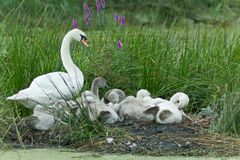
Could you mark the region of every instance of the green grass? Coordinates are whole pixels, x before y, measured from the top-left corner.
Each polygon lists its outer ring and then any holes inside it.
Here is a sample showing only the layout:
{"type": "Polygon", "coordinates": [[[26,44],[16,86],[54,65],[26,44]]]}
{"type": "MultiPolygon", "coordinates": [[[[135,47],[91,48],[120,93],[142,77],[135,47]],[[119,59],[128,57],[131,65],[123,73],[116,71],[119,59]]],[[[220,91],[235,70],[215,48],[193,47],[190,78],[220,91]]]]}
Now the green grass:
{"type": "MultiPolygon", "coordinates": [[[[190,104],[186,111],[192,113],[198,112],[203,108],[210,106],[219,114],[212,127],[214,131],[239,135],[240,133],[239,126],[240,122],[239,115],[239,98],[235,95],[239,92],[240,74],[240,68],[239,64],[240,56],[240,29],[237,22],[234,24],[226,27],[187,23],[182,25],[175,24],[170,27],[154,25],[152,27],[136,26],[126,26],[123,32],[117,32],[115,25],[111,18],[108,18],[107,27],[99,29],[82,27],[88,36],[90,46],[87,50],[75,42],[72,47],[72,54],[74,61],[84,74],[86,84],[85,88],[89,88],[92,80],[98,76],[102,76],[106,78],[112,88],[121,88],[129,95],[135,95],[137,90],[144,88],[148,89],[153,95],[168,98],[176,92],[181,91],[187,93],[190,98],[190,104]],[[117,49],[116,43],[120,36],[124,44],[122,49],[117,49]]],[[[76,15],[77,11],[69,12],[62,8],[55,7],[49,10],[49,5],[41,6],[40,11],[32,11],[30,7],[23,0],[23,3],[17,4],[15,9],[9,12],[8,16],[4,18],[0,25],[0,35],[1,39],[0,44],[0,88],[1,94],[0,98],[1,112],[7,112],[11,110],[18,115],[23,117],[29,115],[31,111],[16,103],[7,102],[5,98],[21,89],[28,87],[32,80],[36,77],[43,74],[56,71],[64,71],[60,58],[60,47],[61,41],[66,32],[71,29],[71,24],[72,18],[67,17],[76,15]],[[58,13],[55,19],[50,19],[51,12],[55,14],[55,10],[58,13]],[[42,15],[38,15],[41,10],[42,15]],[[28,15],[25,13],[32,13],[28,15]]],[[[91,131],[87,130],[84,134],[88,134],[91,131]]],[[[75,138],[79,134],[74,134],[75,138]]]]}

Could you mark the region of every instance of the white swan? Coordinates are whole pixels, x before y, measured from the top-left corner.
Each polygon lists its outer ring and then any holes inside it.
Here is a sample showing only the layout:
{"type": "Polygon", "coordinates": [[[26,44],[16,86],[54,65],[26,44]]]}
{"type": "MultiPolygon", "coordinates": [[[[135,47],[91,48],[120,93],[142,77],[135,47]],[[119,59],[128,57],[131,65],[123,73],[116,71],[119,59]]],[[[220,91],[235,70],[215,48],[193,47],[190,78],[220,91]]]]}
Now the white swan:
{"type": "MultiPolygon", "coordinates": [[[[54,127],[55,125],[55,119],[57,119],[63,123],[60,116],[67,115],[69,115],[74,112],[74,114],[78,115],[79,117],[80,113],[80,106],[82,102],[81,98],[76,98],[76,100],[69,100],[67,101],[63,99],[57,101],[52,105],[48,106],[36,105],[36,106],[33,111],[33,115],[30,116],[25,119],[26,124],[30,127],[34,129],[41,130],[48,130],[54,127]]],[[[93,80],[91,88],[93,94],[94,91],[94,94],[98,95],[99,88],[103,88],[107,86],[107,82],[104,78],[100,77],[98,77],[93,80]]]]}
{"type": "Polygon", "coordinates": [[[61,47],[61,57],[62,61],[67,73],[63,72],[54,72],[42,75],[34,79],[29,87],[25,89],[20,91],[16,94],[7,98],[7,100],[11,100],[19,102],[28,108],[33,108],[37,105],[40,104],[44,106],[48,106],[54,104],[57,100],[62,99],[72,99],[74,94],[78,93],[82,87],[84,82],[84,78],[82,73],[78,67],[74,64],[71,58],[70,51],[70,45],[73,40],[81,42],[88,48],[87,40],[86,36],[84,32],[78,29],[73,29],[68,32],[63,39],[61,47]]]}

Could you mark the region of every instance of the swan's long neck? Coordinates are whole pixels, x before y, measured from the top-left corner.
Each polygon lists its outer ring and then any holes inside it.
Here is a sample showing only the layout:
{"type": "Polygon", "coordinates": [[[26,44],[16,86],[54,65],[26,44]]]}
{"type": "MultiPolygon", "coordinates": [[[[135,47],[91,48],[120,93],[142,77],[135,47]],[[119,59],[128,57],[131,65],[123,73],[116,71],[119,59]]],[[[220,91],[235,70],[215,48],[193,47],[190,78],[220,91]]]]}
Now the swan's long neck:
{"type": "Polygon", "coordinates": [[[71,32],[68,32],[63,39],[61,47],[61,59],[64,67],[68,73],[73,84],[75,91],[79,91],[83,85],[84,81],[83,80],[83,75],[79,68],[73,63],[70,53],[70,45],[73,39],[72,40],[71,32]]]}

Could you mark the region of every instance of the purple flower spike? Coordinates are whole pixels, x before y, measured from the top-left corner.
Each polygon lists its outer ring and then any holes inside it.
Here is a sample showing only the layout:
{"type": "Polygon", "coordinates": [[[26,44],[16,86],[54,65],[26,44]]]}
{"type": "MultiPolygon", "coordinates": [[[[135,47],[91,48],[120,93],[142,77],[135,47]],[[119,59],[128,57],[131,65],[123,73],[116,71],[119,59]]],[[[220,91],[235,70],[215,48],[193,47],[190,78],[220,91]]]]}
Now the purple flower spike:
{"type": "Polygon", "coordinates": [[[120,50],[123,46],[122,41],[120,40],[118,40],[117,42],[117,46],[120,50]]]}
{"type": "Polygon", "coordinates": [[[117,24],[119,21],[119,16],[117,12],[115,14],[115,20],[117,24]]]}
{"type": "Polygon", "coordinates": [[[99,0],[96,0],[96,8],[98,13],[102,12],[101,11],[101,4],[100,6],[99,0]]]}
{"type": "Polygon", "coordinates": [[[101,5],[104,10],[106,6],[106,4],[105,0],[101,0],[101,5]]]}
{"type": "Polygon", "coordinates": [[[125,17],[123,16],[121,16],[121,24],[124,28],[125,24],[125,17]]]}
{"type": "Polygon", "coordinates": [[[72,24],[73,28],[78,28],[78,23],[76,19],[73,19],[73,23],[72,24]]]}
{"type": "Polygon", "coordinates": [[[85,4],[84,2],[83,7],[84,11],[86,15],[91,16],[91,13],[89,8],[86,2],[85,4]]]}
{"type": "Polygon", "coordinates": [[[84,21],[87,26],[91,25],[90,24],[90,17],[86,15],[84,17],[84,21]]]}

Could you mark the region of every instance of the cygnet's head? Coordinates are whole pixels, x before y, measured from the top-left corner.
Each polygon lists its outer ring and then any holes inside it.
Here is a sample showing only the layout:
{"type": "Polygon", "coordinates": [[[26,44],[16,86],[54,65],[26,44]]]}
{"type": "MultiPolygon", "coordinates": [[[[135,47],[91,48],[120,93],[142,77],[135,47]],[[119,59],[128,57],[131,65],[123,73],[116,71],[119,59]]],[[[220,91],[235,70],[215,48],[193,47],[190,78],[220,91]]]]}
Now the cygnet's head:
{"type": "Polygon", "coordinates": [[[170,101],[176,105],[176,107],[177,105],[179,109],[183,109],[185,107],[189,104],[189,99],[188,95],[182,92],[178,92],[172,96],[170,100],[170,101]]]}
{"type": "Polygon", "coordinates": [[[93,87],[105,88],[105,87],[109,88],[108,83],[107,85],[107,80],[102,77],[99,77],[95,78],[92,84],[92,88],[93,87]]]}
{"type": "Polygon", "coordinates": [[[110,92],[108,96],[108,100],[112,103],[115,104],[120,102],[119,95],[119,94],[114,91],[110,92]]]}
{"type": "Polygon", "coordinates": [[[107,103],[111,102],[112,103],[119,103],[126,98],[126,94],[120,89],[115,89],[117,88],[113,89],[112,89],[108,91],[104,94],[104,102],[107,103]],[[112,95],[109,94],[111,93],[112,95]]]}
{"type": "Polygon", "coordinates": [[[151,96],[150,92],[145,89],[142,89],[138,91],[136,97],[137,98],[141,98],[142,99],[146,97],[150,97],[151,96]]]}
{"type": "Polygon", "coordinates": [[[82,30],[75,28],[76,29],[71,29],[73,30],[69,31],[69,33],[71,36],[73,40],[81,42],[84,46],[88,47],[87,40],[87,36],[86,35],[82,30]]]}

